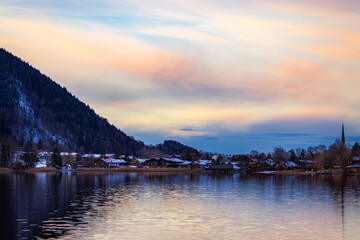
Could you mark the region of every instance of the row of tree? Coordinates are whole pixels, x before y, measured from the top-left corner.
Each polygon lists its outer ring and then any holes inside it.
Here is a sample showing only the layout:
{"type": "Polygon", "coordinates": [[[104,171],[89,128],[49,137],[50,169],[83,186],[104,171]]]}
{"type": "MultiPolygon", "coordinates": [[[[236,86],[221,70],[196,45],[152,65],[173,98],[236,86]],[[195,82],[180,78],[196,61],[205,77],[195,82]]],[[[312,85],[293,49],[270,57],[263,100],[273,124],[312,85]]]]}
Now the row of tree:
{"type": "MultiPolygon", "coordinates": [[[[233,155],[230,161],[237,162],[248,163],[252,159],[264,160],[268,159],[272,159],[276,164],[291,161],[301,166],[301,161],[312,161],[320,168],[330,168],[336,166],[344,167],[349,165],[353,156],[360,156],[360,147],[359,143],[356,143],[352,146],[346,146],[337,140],[328,148],[324,145],[319,145],[314,147],[291,149],[287,151],[281,147],[275,147],[273,152],[267,154],[253,150],[248,154],[233,155]]],[[[77,164],[82,163],[82,157],[83,151],[77,151],[75,160],[70,149],[66,149],[69,154],[61,156],[59,148],[56,144],[52,150],[51,161],[51,165],[60,167],[64,164],[76,165],[77,164]]],[[[12,167],[17,168],[21,166],[13,166],[11,161],[12,153],[19,148],[14,141],[7,137],[3,137],[1,144],[1,152],[0,167],[12,167]]],[[[38,144],[26,143],[22,150],[22,155],[20,159],[24,162],[25,167],[33,168],[38,160],[36,154],[36,150],[40,150],[43,142],[39,141],[38,144]]],[[[211,159],[212,154],[207,152],[199,152],[194,149],[190,149],[191,152],[187,151],[182,155],[182,159],[185,160],[193,161],[201,159],[211,159]]],[[[153,147],[154,148],[149,148],[145,151],[139,151],[132,154],[136,157],[150,157],[163,155],[157,148],[153,147]]],[[[129,154],[126,150],[124,154],[120,146],[115,150],[114,158],[118,159],[123,158],[129,162],[130,162],[129,154]]],[[[105,152],[101,150],[101,157],[105,158],[105,152]]],[[[171,145],[178,145],[172,142],[171,145]]],[[[221,157],[217,159],[217,161],[221,160],[221,157]]],[[[90,161],[94,160],[90,158],[89,162],[90,161]]]]}
{"type": "Polygon", "coordinates": [[[249,162],[250,159],[255,159],[262,160],[271,159],[276,163],[274,164],[290,161],[295,163],[300,166],[304,161],[307,162],[311,161],[318,167],[327,169],[335,166],[344,167],[350,164],[353,156],[360,156],[360,145],[356,142],[353,146],[349,145],[347,146],[343,144],[337,139],[328,149],[325,145],[311,146],[306,149],[300,148],[295,149],[291,149],[287,151],[281,147],[275,147],[272,153],[260,153],[255,150],[251,150],[250,154],[242,155],[232,155],[232,161],[239,162],[249,162]]]}

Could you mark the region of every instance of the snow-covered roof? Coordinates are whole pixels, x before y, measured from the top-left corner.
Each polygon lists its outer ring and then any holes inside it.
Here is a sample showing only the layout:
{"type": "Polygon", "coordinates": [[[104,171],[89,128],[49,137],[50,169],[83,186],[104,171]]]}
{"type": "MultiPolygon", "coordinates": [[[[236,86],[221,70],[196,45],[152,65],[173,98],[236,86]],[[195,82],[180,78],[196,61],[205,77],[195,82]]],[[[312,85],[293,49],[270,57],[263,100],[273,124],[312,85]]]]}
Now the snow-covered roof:
{"type": "Polygon", "coordinates": [[[266,162],[266,163],[271,166],[275,165],[275,163],[273,159],[268,159],[264,161],[266,162]]]}
{"type": "Polygon", "coordinates": [[[205,166],[209,163],[211,163],[211,161],[209,160],[205,160],[199,159],[201,160],[198,160],[199,165],[201,166],[205,166]]]}
{"type": "Polygon", "coordinates": [[[67,156],[71,155],[72,156],[76,156],[77,153],[61,152],[60,154],[63,156],[67,156]]]}
{"type": "Polygon", "coordinates": [[[38,153],[38,156],[41,157],[46,157],[50,155],[50,153],[45,151],[43,152],[38,153]]]}
{"type": "Polygon", "coordinates": [[[163,158],[164,160],[176,163],[182,163],[183,161],[183,160],[176,158],[163,158]]]}
{"type": "MultiPolygon", "coordinates": [[[[101,156],[101,154],[83,154],[83,157],[89,157],[100,158],[101,156]]],[[[113,154],[105,154],[105,157],[112,157],[115,155],[113,154]]],[[[124,155],[121,155],[120,158],[124,158],[124,155]]],[[[78,153],[74,153],[75,155],[78,153]]]]}
{"type": "Polygon", "coordinates": [[[108,163],[126,163],[126,161],[122,159],[105,159],[105,162],[108,163]]]}
{"type": "Polygon", "coordinates": [[[138,158],[137,159],[140,163],[144,163],[149,159],[144,159],[138,158]]]}
{"type": "Polygon", "coordinates": [[[35,164],[35,168],[40,168],[47,167],[46,162],[38,162],[35,164]]]}
{"type": "Polygon", "coordinates": [[[305,163],[314,163],[314,161],[310,160],[299,160],[300,162],[305,163]]]}
{"type": "Polygon", "coordinates": [[[284,165],[288,167],[297,167],[298,165],[291,161],[287,161],[289,162],[285,162],[284,165]]]}
{"type": "Polygon", "coordinates": [[[353,165],[347,166],[347,168],[360,168],[360,164],[355,164],[353,165]]]}
{"type": "Polygon", "coordinates": [[[90,157],[99,158],[100,156],[100,154],[83,154],[83,157],[90,157]]]}
{"type": "Polygon", "coordinates": [[[184,161],[180,164],[185,166],[191,164],[191,162],[189,161],[184,161]]]}

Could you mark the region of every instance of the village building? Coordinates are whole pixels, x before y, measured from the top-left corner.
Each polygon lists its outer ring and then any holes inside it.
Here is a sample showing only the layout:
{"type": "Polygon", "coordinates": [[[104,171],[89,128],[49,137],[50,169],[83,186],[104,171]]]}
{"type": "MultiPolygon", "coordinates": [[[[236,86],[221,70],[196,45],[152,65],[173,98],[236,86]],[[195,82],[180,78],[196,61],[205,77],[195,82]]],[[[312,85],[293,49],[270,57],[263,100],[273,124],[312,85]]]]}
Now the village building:
{"type": "Polygon", "coordinates": [[[104,159],[98,158],[94,161],[94,166],[100,168],[105,168],[106,166],[106,161],[104,159]]]}
{"type": "Polygon", "coordinates": [[[122,167],[127,165],[127,162],[123,159],[117,159],[111,158],[109,159],[105,159],[106,165],[106,167],[111,168],[117,168],[122,167]]]}

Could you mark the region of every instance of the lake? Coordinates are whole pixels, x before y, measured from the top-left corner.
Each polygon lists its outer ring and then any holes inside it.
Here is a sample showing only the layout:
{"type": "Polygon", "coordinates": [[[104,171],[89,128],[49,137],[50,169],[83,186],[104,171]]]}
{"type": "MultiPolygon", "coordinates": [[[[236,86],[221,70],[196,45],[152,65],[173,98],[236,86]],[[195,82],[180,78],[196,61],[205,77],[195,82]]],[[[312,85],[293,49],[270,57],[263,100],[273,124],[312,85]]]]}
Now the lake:
{"type": "Polygon", "coordinates": [[[44,239],[48,238],[69,239],[342,239],[360,239],[360,176],[325,176],[295,175],[231,174],[190,173],[186,174],[162,173],[68,173],[59,174],[51,173],[0,173],[0,239],[44,239]]]}

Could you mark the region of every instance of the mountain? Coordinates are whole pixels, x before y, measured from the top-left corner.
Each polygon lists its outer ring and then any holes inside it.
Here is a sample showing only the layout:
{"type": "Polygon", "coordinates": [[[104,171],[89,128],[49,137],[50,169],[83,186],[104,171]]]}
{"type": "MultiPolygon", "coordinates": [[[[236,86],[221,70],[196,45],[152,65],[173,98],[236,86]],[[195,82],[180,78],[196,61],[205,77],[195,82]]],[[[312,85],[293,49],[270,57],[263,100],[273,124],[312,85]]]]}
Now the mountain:
{"type": "MultiPolygon", "coordinates": [[[[114,152],[119,146],[122,152],[128,152],[132,154],[142,149],[147,148],[143,142],[137,141],[112,125],[104,118],[98,115],[87,105],[82,102],[63,87],[58,84],[27,63],[3,49],[0,49],[0,137],[8,136],[19,145],[22,146],[27,142],[38,144],[40,140],[41,145],[50,149],[56,144],[63,146],[67,146],[74,151],[82,149],[86,152],[114,152]]],[[[177,142],[176,154],[184,153],[188,147],[177,142]],[[184,152],[179,151],[183,148],[184,152]]],[[[173,148],[166,147],[166,143],[157,145],[165,154],[172,154],[168,151],[173,148]]]]}
{"type": "Polygon", "coordinates": [[[110,152],[114,152],[116,148],[120,146],[123,152],[127,151],[131,153],[141,149],[145,146],[143,142],[137,141],[112,125],[104,118],[98,115],[87,105],[80,101],[68,91],[37,70],[32,67],[27,63],[3,49],[0,49],[0,136],[9,136],[21,146],[26,142],[38,143],[39,141],[52,145],[57,144],[67,146],[74,150],[83,147],[85,152],[98,152],[103,151],[110,152]]]}

